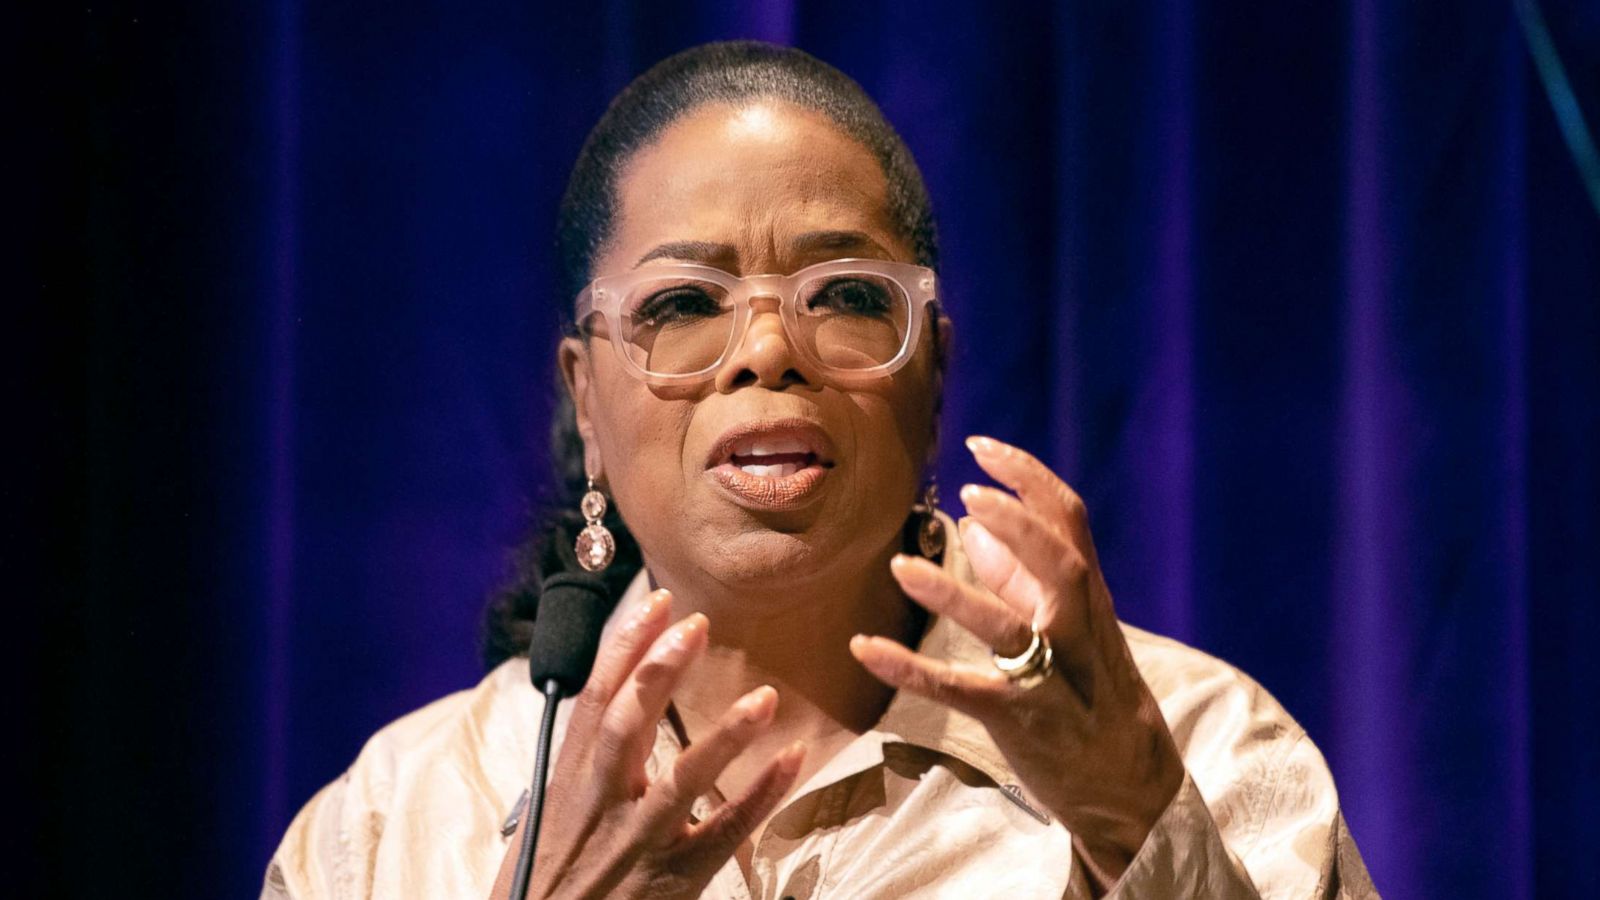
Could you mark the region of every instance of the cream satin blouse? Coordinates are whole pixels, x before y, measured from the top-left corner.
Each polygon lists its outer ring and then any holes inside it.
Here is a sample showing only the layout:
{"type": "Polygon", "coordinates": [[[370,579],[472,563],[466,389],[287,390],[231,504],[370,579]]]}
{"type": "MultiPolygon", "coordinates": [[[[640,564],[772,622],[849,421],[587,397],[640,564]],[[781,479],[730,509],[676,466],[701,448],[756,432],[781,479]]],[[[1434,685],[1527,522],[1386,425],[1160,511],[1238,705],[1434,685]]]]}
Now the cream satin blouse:
{"type": "MultiPolygon", "coordinates": [[[[824,898],[1087,898],[1090,890],[1066,829],[1029,796],[980,723],[946,708],[903,692],[894,698],[877,727],[854,740],[795,792],[772,819],[755,848],[750,881],[731,859],[702,895],[709,900],[766,900],[824,898]]],[[[266,871],[262,898],[487,898],[509,842],[505,824],[517,814],[530,771],[543,700],[529,682],[525,658],[504,662],[473,688],[445,697],[383,728],[370,740],[348,771],[313,797],[294,820],[266,871]]],[[[1181,789],[1110,896],[1118,898],[1360,898],[1377,896],[1346,826],[1326,762],[1303,730],[1264,689],[1234,667],[1183,644],[1123,625],[1137,665],[1157,698],[1189,771],[1181,789]]],[[[934,620],[919,649],[949,659],[987,659],[988,648],[952,621],[934,620]]],[[[653,776],[680,751],[674,730],[662,721],[647,769],[653,776]]],[[[952,545],[944,563],[957,577],[976,583],[960,547],[952,545]]],[[[557,753],[569,709],[558,711],[557,753]]],[[[643,572],[628,593],[647,590],[643,572]]]]}

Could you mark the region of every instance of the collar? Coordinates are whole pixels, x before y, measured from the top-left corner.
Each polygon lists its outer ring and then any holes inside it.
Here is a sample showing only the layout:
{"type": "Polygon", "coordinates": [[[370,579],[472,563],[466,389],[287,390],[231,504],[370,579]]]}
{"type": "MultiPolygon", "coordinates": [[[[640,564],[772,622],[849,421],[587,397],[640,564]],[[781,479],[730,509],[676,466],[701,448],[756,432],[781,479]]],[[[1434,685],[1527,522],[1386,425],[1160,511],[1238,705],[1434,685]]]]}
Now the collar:
{"type": "MultiPolygon", "coordinates": [[[[948,755],[980,771],[1009,794],[1020,793],[1020,780],[980,722],[947,706],[907,692],[897,692],[877,725],[846,748],[837,761],[841,767],[860,769],[883,762],[883,747],[892,744],[906,744],[948,755]]],[[[991,649],[965,628],[948,619],[932,617],[916,649],[927,656],[947,662],[988,662],[991,649]]],[[[948,515],[939,510],[936,514],[944,524],[947,542],[942,568],[958,580],[986,591],[975,575],[960,540],[960,531],[948,515]]],[[[623,608],[649,590],[648,572],[641,568],[617,605],[623,608]]],[[[818,776],[842,775],[831,762],[818,776]]]]}

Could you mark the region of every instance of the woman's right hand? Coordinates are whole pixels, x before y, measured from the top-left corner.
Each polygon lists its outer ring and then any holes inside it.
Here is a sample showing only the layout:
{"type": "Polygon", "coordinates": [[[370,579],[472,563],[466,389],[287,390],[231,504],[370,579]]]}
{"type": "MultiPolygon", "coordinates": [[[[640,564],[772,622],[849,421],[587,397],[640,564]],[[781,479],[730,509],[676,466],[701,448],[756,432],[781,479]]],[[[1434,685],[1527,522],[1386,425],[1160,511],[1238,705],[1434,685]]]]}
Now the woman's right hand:
{"type": "MultiPolygon", "coordinates": [[[[529,898],[696,898],[739,846],[772,811],[793,784],[803,756],[803,745],[792,745],[773,758],[748,790],[714,809],[702,822],[689,822],[691,804],[713,788],[717,776],[773,721],[777,692],[766,685],[743,696],[722,715],[713,731],[679,754],[672,766],[651,783],[644,772],[665,707],[685,672],[706,647],[708,622],[702,614],[692,615],[666,628],[672,600],[668,591],[651,592],[632,609],[620,611],[619,626],[603,640],[592,674],[577,698],[547,792],[529,898]]],[[[508,900],[527,814],[510,841],[491,896],[492,900],[508,900]]]]}

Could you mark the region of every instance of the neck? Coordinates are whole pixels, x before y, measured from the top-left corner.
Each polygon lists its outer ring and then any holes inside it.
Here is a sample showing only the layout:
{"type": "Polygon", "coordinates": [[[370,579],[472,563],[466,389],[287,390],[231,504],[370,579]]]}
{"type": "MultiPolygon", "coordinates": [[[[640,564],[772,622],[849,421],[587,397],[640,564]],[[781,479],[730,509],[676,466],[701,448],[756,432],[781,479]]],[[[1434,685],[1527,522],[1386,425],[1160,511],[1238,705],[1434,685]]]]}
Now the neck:
{"type": "Polygon", "coordinates": [[[773,740],[812,740],[864,732],[877,724],[894,692],[867,672],[850,654],[847,642],[856,634],[883,635],[913,645],[926,618],[901,592],[889,572],[888,561],[896,548],[889,547],[867,567],[841,578],[822,580],[768,597],[664,578],[661,585],[673,590],[674,619],[700,611],[710,619],[708,652],[689,673],[672,698],[692,740],[743,694],[765,684],[774,687],[781,697],[772,733],[773,740]]]}

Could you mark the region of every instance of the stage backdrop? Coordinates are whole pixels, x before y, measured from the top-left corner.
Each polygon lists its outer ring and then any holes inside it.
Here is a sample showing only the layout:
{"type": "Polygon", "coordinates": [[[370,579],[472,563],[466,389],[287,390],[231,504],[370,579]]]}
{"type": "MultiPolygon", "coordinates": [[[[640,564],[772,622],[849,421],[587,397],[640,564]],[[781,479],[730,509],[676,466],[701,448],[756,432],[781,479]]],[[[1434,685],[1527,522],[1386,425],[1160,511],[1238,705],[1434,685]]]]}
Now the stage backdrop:
{"type": "MultiPolygon", "coordinates": [[[[76,662],[50,674],[65,700],[48,713],[67,740],[49,758],[55,872],[112,872],[137,895],[248,896],[291,816],[384,722],[479,679],[480,611],[548,483],[544,444],[557,316],[552,249],[554,207],[580,143],[614,91],[667,53],[710,38],[753,37],[797,45],[843,68],[881,102],[924,168],[942,228],[944,301],[957,327],[940,471],[947,498],[975,474],[959,438],[988,433],[1036,451],[1084,494],[1118,609],[1129,620],[1235,662],[1285,702],[1329,758],[1350,824],[1378,885],[1390,897],[1593,897],[1597,875],[1600,511],[1600,232],[1506,0],[1441,3],[964,3],[911,0],[768,3],[296,2],[74,12],[89,66],[85,235],[91,305],[82,336],[87,433],[77,588],[56,613],[76,662]],[[117,840],[84,841],[84,821],[116,823],[117,840]]],[[[1600,6],[1563,0],[1544,10],[1591,123],[1600,115],[1600,6]]]]}

